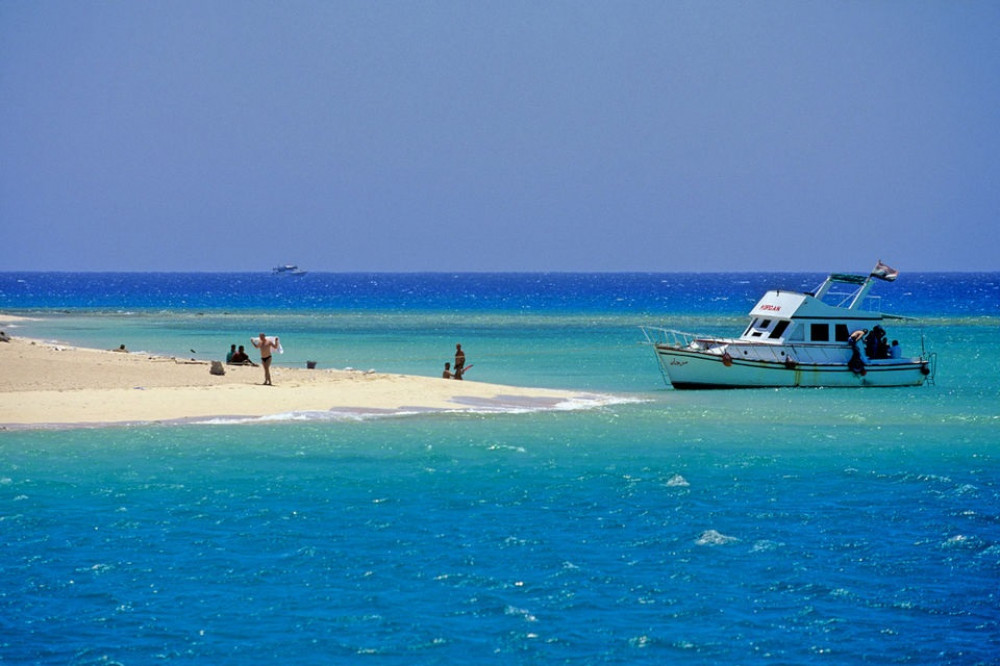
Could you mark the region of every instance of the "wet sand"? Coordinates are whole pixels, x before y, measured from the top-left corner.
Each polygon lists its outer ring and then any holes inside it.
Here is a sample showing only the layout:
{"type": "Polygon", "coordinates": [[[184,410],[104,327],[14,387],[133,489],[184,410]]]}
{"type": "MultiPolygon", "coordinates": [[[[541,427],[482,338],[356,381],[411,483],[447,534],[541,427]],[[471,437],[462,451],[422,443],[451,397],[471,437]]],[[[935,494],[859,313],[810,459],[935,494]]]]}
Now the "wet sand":
{"type": "Polygon", "coordinates": [[[248,418],[320,412],[335,414],[376,414],[463,410],[490,411],[548,408],[598,401],[603,397],[571,391],[505,386],[479,382],[350,370],[314,370],[276,366],[270,368],[274,386],[264,386],[262,367],[225,365],[225,376],[210,374],[211,362],[59,345],[15,336],[10,342],[0,342],[0,428],[108,425],[159,422],[203,421],[215,418],[248,418]]]}

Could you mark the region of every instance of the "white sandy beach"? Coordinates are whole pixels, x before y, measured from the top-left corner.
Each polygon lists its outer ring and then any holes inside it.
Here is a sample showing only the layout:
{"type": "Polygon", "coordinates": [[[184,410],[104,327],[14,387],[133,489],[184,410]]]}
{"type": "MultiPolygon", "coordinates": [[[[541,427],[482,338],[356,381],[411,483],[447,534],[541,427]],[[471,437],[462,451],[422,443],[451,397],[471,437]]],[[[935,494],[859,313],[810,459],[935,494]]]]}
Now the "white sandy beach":
{"type": "Polygon", "coordinates": [[[215,417],[249,418],[308,412],[381,413],[386,412],[549,407],[582,400],[591,401],[599,397],[570,391],[515,387],[438,378],[344,370],[313,370],[272,366],[273,386],[262,386],[263,371],[261,367],[227,365],[224,377],[210,374],[210,362],[64,346],[15,336],[10,342],[0,342],[0,428],[140,423],[203,420],[215,417]]]}

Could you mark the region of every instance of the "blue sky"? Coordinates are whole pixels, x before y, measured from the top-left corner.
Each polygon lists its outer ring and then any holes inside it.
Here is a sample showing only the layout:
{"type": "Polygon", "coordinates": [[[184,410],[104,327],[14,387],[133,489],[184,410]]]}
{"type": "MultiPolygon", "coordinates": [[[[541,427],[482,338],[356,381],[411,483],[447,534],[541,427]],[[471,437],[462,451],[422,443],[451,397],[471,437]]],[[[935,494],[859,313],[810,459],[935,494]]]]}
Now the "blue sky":
{"type": "Polygon", "coordinates": [[[252,2],[16,2],[0,0],[0,224],[0,270],[257,271],[288,261],[314,271],[518,271],[867,270],[880,258],[901,270],[1000,270],[995,234],[1000,209],[1000,2],[682,2],[660,1],[570,2],[252,2]]]}

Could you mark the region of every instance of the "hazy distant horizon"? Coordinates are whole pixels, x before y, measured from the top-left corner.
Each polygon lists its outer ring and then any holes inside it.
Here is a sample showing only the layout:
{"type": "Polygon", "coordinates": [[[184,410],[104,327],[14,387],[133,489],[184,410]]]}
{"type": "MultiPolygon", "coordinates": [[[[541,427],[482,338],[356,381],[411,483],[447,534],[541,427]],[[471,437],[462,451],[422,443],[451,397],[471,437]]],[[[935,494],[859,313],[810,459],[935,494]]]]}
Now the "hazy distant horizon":
{"type": "MultiPolygon", "coordinates": [[[[416,270],[409,271],[387,270],[363,270],[341,271],[309,270],[306,274],[325,275],[443,275],[495,275],[499,274],[526,275],[597,275],[606,274],[669,275],[673,274],[684,275],[735,275],[786,274],[827,275],[833,273],[866,274],[868,271],[843,269],[841,270],[734,270],[730,271],[710,270],[699,271],[689,270],[666,271],[628,270],[581,271],[577,270],[510,270],[478,271],[416,270]]],[[[272,276],[272,270],[236,270],[232,271],[212,270],[163,270],[159,271],[73,270],[1,270],[0,274],[81,274],[93,275],[112,274],[180,274],[251,275],[272,276]]],[[[931,275],[936,274],[969,274],[1000,275],[1000,270],[906,270],[907,274],[931,275]]],[[[275,277],[289,280],[302,279],[304,276],[292,278],[275,277]]]]}

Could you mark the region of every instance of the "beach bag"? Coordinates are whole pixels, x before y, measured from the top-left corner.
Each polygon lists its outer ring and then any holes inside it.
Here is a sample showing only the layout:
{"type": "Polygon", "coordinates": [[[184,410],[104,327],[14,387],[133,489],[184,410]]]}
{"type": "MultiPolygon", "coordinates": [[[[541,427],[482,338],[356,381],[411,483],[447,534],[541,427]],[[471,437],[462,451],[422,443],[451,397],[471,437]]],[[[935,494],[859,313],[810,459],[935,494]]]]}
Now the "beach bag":
{"type": "Polygon", "coordinates": [[[211,361],[210,374],[215,375],[225,375],[226,373],[225,369],[221,361],[211,361]]]}

